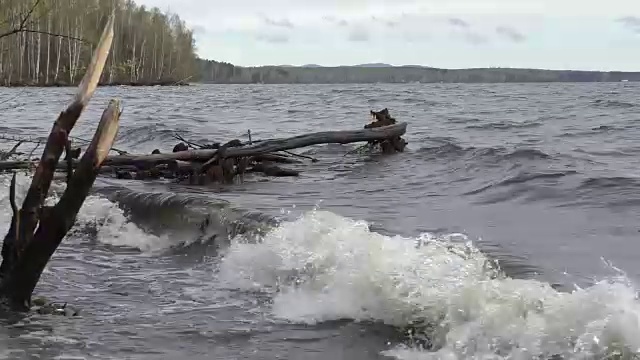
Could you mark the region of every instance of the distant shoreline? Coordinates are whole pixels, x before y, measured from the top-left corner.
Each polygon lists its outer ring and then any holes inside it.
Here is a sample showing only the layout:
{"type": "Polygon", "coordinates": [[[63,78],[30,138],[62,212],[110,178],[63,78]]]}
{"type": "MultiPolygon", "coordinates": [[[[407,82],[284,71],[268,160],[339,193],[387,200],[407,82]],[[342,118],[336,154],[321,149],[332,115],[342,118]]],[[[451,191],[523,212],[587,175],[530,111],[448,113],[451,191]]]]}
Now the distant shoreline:
{"type": "Polygon", "coordinates": [[[361,82],[278,82],[259,82],[255,83],[251,82],[213,82],[209,81],[201,82],[194,82],[193,85],[359,85],[389,84],[391,85],[430,84],[541,84],[564,83],[635,83],[640,82],[640,79],[636,80],[623,81],[609,80],[605,81],[599,80],[589,81],[567,80],[550,80],[514,81],[430,81],[391,82],[389,81],[361,82]]]}
{"type": "Polygon", "coordinates": [[[557,70],[517,68],[480,68],[452,69],[436,68],[416,65],[394,66],[378,63],[348,66],[326,67],[317,65],[295,66],[271,66],[245,67],[217,61],[199,59],[200,75],[199,82],[218,84],[249,84],[253,83],[276,84],[363,84],[386,83],[544,83],[567,82],[571,83],[590,82],[631,82],[640,81],[640,72],[610,71],[557,70]]]}

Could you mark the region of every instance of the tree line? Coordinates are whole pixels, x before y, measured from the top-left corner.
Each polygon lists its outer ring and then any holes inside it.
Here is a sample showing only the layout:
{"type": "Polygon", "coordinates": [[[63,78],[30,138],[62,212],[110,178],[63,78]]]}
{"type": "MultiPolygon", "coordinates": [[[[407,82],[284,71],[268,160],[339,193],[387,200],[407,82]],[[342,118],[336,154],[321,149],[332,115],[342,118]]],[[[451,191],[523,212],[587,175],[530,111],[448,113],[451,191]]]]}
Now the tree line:
{"type": "Polygon", "coordinates": [[[90,60],[104,24],[111,13],[115,13],[115,32],[112,50],[101,78],[102,84],[167,84],[190,80],[199,75],[193,33],[177,15],[162,11],[157,8],[148,9],[129,0],[1,0],[0,5],[0,84],[6,86],[35,85],[74,85],[79,82],[90,60]]]}
{"type": "Polygon", "coordinates": [[[286,84],[290,83],[311,84],[372,83],[511,83],[538,82],[618,82],[623,80],[640,81],[640,72],[610,72],[498,68],[458,69],[454,70],[417,66],[354,66],[326,67],[310,66],[306,67],[282,66],[243,67],[223,62],[198,59],[201,81],[206,83],[235,84],[263,83],[268,84],[286,84]]]}
{"type": "Polygon", "coordinates": [[[282,66],[242,67],[228,63],[197,58],[193,33],[177,15],[138,5],[132,0],[0,0],[0,86],[22,86],[77,85],[88,64],[106,18],[113,12],[116,20],[113,46],[100,82],[104,84],[163,85],[200,81],[206,83],[237,84],[264,83],[326,83],[450,83],[555,82],[640,81],[640,73],[569,71],[558,71],[531,69],[509,69],[499,68],[451,70],[417,66],[393,67],[378,66],[304,67],[282,66]]]}

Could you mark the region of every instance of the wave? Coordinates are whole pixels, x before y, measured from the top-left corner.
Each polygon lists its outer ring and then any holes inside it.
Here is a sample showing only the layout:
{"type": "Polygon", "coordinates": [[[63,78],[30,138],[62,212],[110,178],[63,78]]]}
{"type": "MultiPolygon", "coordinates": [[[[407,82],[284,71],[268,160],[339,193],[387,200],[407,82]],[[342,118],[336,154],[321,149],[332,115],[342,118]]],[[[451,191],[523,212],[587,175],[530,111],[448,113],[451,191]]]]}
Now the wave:
{"type": "MultiPolygon", "coordinates": [[[[75,224],[69,233],[69,239],[64,241],[86,243],[114,248],[132,249],[145,253],[156,254],[189,250],[199,246],[216,248],[228,244],[229,239],[240,234],[259,236],[278,223],[278,219],[262,213],[233,208],[226,202],[192,194],[177,194],[165,191],[161,192],[140,191],[112,186],[95,186],[93,194],[86,198],[76,220],[75,224]]],[[[0,203],[6,204],[0,212],[0,231],[7,231],[11,216],[8,194],[10,176],[4,174],[0,179],[0,203]]],[[[29,177],[22,175],[17,177],[16,190],[16,197],[19,204],[26,194],[30,181],[29,177]]],[[[64,185],[53,181],[50,195],[47,199],[47,204],[54,205],[64,189],[64,185]]]]}
{"type": "Polygon", "coordinates": [[[605,358],[632,359],[640,347],[640,306],[633,286],[624,275],[599,282],[588,288],[577,288],[571,292],[558,292],[550,284],[534,280],[513,279],[506,276],[460,233],[438,236],[426,233],[416,238],[391,237],[371,232],[366,222],[352,220],[326,211],[312,211],[293,221],[283,223],[256,243],[237,238],[225,253],[219,268],[219,278],[231,288],[265,292],[272,297],[271,311],[276,318],[295,323],[312,324],[345,319],[366,322],[379,322],[412,332],[404,345],[391,347],[383,354],[401,359],[523,359],[556,357],[573,358],[605,358]],[[417,338],[423,338],[425,346],[412,346],[417,338]]]}
{"type": "Polygon", "coordinates": [[[433,143],[433,146],[423,146],[418,149],[419,156],[426,157],[424,156],[453,157],[464,157],[469,162],[481,160],[485,162],[497,163],[501,161],[509,161],[518,162],[522,160],[547,160],[552,158],[552,156],[538,149],[524,148],[509,149],[502,147],[486,147],[482,148],[474,147],[464,147],[458,144],[455,139],[445,138],[432,138],[425,141],[433,143]]]}
{"type": "Polygon", "coordinates": [[[640,202],[640,178],[623,176],[604,176],[602,177],[590,177],[582,181],[576,189],[575,201],[575,205],[586,205],[613,209],[617,207],[636,207],[640,202]]]}
{"type": "Polygon", "coordinates": [[[529,129],[538,127],[542,126],[542,122],[524,122],[520,123],[512,122],[506,122],[502,121],[500,122],[496,122],[481,124],[475,124],[466,126],[466,129],[487,130],[502,130],[525,129],[529,129]]]}
{"type": "MultiPolygon", "coordinates": [[[[146,252],[153,252],[160,251],[170,246],[170,239],[165,236],[157,236],[146,232],[140,227],[130,220],[126,213],[115,204],[102,196],[90,195],[85,200],[76,220],[75,224],[69,233],[69,237],[63,244],[67,242],[85,242],[88,238],[93,242],[108,246],[123,247],[135,249],[146,252]]],[[[0,231],[4,234],[8,229],[12,215],[9,200],[8,191],[11,177],[3,174],[0,178],[0,203],[4,204],[0,213],[0,231]]],[[[30,178],[21,174],[17,176],[16,187],[16,199],[20,204],[26,193],[30,184],[30,178]]],[[[50,195],[46,200],[47,204],[54,205],[65,186],[53,181],[50,195]]]]}
{"type": "Polygon", "coordinates": [[[578,174],[578,171],[569,170],[567,171],[537,172],[533,173],[529,172],[520,172],[515,175],[507,177],[501,180],[489,184],[477,189],[465,193],[462,195],[474,195],[479,194],[491,189],[514,185],[522,184],[538,180],[555,179],[578,174]]]}
{"type": "Polygon", "coordinates": [[[175,131],[162,124],[156,124],[154,125],[148,125],[136,126],[129,128],[123,128],[119,133],[118,140],[118,144],[123,144],[132,147],[138,147],[143,144],[148,144],[150,145],[154,143],[165,144],[167,143],[172,144],[170,148],[163,150],[168,151],[176,144],[180,142],[173,137],[175,131]]]}
{"type": "Polygon", "coordinates": [[[637,104],[623,101],[613,100],[606,100],[598,99],[593,102],[593,106],[595,107],[614,108],[631,108],[637,106],[637,104]]]}

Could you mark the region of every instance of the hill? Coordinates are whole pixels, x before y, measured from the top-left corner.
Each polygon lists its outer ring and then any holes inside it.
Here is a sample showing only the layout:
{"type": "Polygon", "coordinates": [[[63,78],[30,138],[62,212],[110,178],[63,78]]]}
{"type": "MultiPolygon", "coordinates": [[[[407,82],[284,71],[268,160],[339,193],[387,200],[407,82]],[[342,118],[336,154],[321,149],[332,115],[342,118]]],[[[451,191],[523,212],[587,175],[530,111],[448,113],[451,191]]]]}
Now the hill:
{"type": "Polygon", "coordinates": [[[200,81],[206,83],[242,84],[253,83],[271,83],[276,84],[295,83],[306,84],[315,83],[319,84],[370,83],[410,83],[414,82],[425,83],[496,83],[519,82],[601,82],[640,81],[640,72],[612,72],[500,68],[442,69],[416,65],[393,66],[379,63],[332,67],[325,67],[313,64],[301,66],[275,66],[243,67],[223,62],[199,59],[200,81]]]}

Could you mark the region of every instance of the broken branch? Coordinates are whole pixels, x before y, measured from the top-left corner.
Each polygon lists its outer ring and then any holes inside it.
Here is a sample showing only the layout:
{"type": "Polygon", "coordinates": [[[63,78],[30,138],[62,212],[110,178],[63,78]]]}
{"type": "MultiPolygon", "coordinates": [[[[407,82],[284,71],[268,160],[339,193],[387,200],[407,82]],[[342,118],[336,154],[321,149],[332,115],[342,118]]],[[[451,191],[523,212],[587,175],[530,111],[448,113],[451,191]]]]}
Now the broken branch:
{"type": "MultiPolygon", "coordinates": [[[[264,141],[249,146],[237,147],[229,147],[226,151],[225,157],[250,157],[280,151],[320,144],[335,143],[343,144],[357,142],[380,140],[402,135],[406,132],[407,123],[400,123],[392,125],[370,129],[342,131],[330,131],[314,133],[287,138],[264,141]]],[[[214,149],[197,149],[165,154],[135,155],[120,155],[107,157],[104,165],[126,165],[138,163],[155,164],[176,160],[204,162],[214,157],[218,150],[214,149]]]]}
{"type": "Polygon", "coordinates": [[[46,265],[66,234],[74,224],[75,219],[99,172],[100,167],[116,137],[119,125],[120,111],[119,101],[112,100],[103,114],[93,139],[88,149],[84,153],[76,170],[73,174],[65,191],[56,205],[49,211],[45,212],[33,237],[33,241],[29,241],[20,255],[20,259],[12,270],[12,276],[2,283],[1,291],[10,298],[12,305],[28,303],[32,293],[46,265]],[[6,289],[12,289],[7,295],[6,289]]]}

